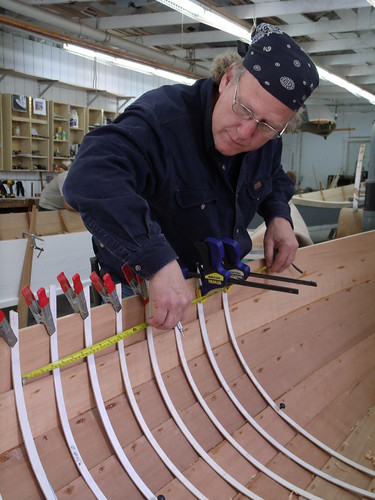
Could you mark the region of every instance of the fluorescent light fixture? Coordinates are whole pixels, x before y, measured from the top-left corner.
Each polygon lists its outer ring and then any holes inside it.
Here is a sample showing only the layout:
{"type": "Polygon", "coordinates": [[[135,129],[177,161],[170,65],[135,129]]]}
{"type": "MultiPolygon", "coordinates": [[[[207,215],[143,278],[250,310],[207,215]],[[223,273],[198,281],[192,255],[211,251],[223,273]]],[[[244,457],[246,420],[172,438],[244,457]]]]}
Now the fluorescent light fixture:
{"type": "MultiPolygon", "coordinates": [[[[251,44],[251,32],[238,23],[232,20],[227,17],[216,12],[200,2],[195,0],[157,0],[161,3],[189,17],[218,29],[229,33],[251,44]]],[[[375,105],[375,96],[353,84],[317,66],[319,74],[321,78],[330,82],[347,90],[358,97],[361,97],[368,100],[370,103],[375,105]]],[[[371,5],[375,6],[375,0],[367,0],[371,5]]]]}
{"type": "Polygon", "coordinates": [[[186,76],[164,70],[147,65],[116,57],[111,56],[103,53],[71,44],[64,44],[63,48],[69,52],[79,56],[85,57],[106,64],[110,64],[134,71],[171,80],[180,83],[191,85],[197,80],[186,76]]]}
{"type": "Polygon", "coordinates": [[[228,33],[246,42],[250,42],[251,38],[251,30],[232,20],[226,16],[221,14],[199,2],[192,0],[157,0],[161,3],[191,18],[220,30],[228,33]]]}
{"type": "Polygon", "coordinates": [[[340,77],[329,72],[321,67],[317,67],[319,75],[322,79],[330,82],[347,90],[356,96],[361,97],[367,100],[372,104],[375,105],[375,96],[369,92],[368,92],[340,77]]]}

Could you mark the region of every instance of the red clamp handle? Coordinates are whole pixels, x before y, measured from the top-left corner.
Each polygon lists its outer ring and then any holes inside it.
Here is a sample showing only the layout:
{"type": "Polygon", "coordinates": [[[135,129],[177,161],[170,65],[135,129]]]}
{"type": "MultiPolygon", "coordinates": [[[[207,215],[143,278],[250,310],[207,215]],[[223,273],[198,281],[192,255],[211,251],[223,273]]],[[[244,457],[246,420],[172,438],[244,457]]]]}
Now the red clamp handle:
{"type": "Polygon", "coordinates": [[[77,273],[73,275],[72,279],[74,286],[75,293],[78,295],[83,291],[83,286],[80,277],[78,273],[77,273]]]}
{"type": "Polygon", "coordinates": [[[49,303],[49,299],[48,299],[44,288],[39,288],[41,289],[38,289],[37,293],[39,300],[39,304],[41,308],[42,309],[48,305],[49,303]]]}
{"type": "Polygon", "coordinates": [[[110,294],[115,290],[115,286],[112,280],[110,275],[107,272],[103,277],[104,283],[106,287],[108,293],[110,294]]]}
{"type": "Polygon", "coordinates": [[[21,292],[24,297],[27,304],[29,306],[35,301],[35,297],[32,291],[31,290],[29,285],[25,285],[22,289],[21,292]]]}
{"type": "Polygon", "coordinates": [[[65,272],[61,272],[57,277],[58,282],[59,282],[62,289],[65,294],[71,287],[69,282],[64,273],[65,272]]]}
{"type": "Polygon", "coordinates": [[[126,279],[129,284],[134,280],[135,276],[133,272],[130,267],[126,264],[124,264],[121,268],[126,279]]]}
{"type": "Polygon", "coordinates": [[[95,288],[99,293],[103,291],[104,287],[104,284],[98,275],[94,270],[90,275],[90,279],[92,282],[95,288]]]}

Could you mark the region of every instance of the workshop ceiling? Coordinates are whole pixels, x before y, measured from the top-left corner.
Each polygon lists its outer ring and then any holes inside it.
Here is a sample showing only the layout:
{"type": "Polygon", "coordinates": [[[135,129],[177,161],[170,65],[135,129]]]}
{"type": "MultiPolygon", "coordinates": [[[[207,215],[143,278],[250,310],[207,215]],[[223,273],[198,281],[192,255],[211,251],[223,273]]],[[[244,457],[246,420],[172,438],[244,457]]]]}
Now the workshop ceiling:
{"type": "MultiPolygon", "coordinates": [[[[213,57],[227,49],[236,47],[236,39],[231,35],[195,21],[155,1],[147,0],[107,0],[95,1],[33,0],[13,1],[0,0],[1,25],[9,25],[6,19],[11,19],[38,27],[42,36],[44,29],[70,36],[77,42],[93,43],[122,52],[124,56],[144,60],[157,60],[160,66],[174,66],[173,61],[183,61],[186,66],[180,66],[178,70],[204,77],[213,57]],[[61,22],[68,19],[70,26],[51,22],[58,16],[61,22]],[[92,29],[88,32],[77,30],[79,26],[92,29]],[[29,10],[18,8],[25,3],[29,10]],[[163,60],[166,55],[170,58],[163,60]]],[[[375,9],[365,0],[253,0],[217,0],[205,3],[249,25],[266,21],[279,25],[299,43],[319,66],[353,83],[375,95],[375,9]]],[[[368,102],[331,83],[323,81],[311,99],[317,103],[343,106],[368,104],[368,102]]]]}

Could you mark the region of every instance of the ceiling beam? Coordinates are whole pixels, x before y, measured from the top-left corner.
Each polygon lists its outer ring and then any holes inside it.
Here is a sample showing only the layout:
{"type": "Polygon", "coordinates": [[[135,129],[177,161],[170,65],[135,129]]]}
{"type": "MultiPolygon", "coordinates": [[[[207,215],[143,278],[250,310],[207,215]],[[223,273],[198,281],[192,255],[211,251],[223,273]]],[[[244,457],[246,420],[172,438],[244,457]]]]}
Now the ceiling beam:
{"type": "Polygon", "coordinates": [[[348,65],[366,63],[372,63],[375,59],[375,49],[366,49],[360,52],[348,54],[337,54],[333,55],[319,56],[315,59],[319,64],[324,65],[348,65]]]}
{"type": "Polygon", "coordinates": [[[372,90],[368,90],[375,94],[375,85],[374,87],[375,81],[375,74],[370,74],[372,75],[356,77],[352,77],[351,80],[352,81],[358,85],[372,85],[372,90]]]}
{"type": "MultiPolygon", "coordinates": [[[[23,3],[30,5],[38,6],[45,5],[43,6],[48,5],[62,4],[71,3],[67,0],[23,0],[23,3]]],[[[93,0],[74,0],[74,3],[81,3],[85,2],[87,3],[93,0]]]]}
{"type": "Polygon", "coordinates": [[[281,28],[293,37],[300,36],[315,36],[320,34],[337,33],[341,33],[357,31],[363,31],[373,29],[375,28],[375,18],[370,15],[371,7],[369,7],[367,17],[359,19],[359,16],[355,16],[355,19],[354,23],[349,23],[341,20],[329,21],[323,21],[303,23],[284,26],[281,28]]]}
{"type": "Polygon", "coordinates": [[[359,65],[353,66],[348,68],[347,66],[345,69],[345,73],[347,77],[354,77],[371,75],[375,75],[375,66],[374,64],[370,64],[368,65],[359,65]]]}
{"type": "MultiPolygon", "coordinates": [[[[278,1],[264,2],[262,4],[237,6],[233,7],[222,8],[221,10],[240,19],[251,19],[255,18],[284,16],[290,14],[300,14],[313,13],[327,10],[327,7],[331,10],[362,8],[371,9],[366,0],[330,0],[329,7],[326,0],[287,0],[282,2],[278,1]]],[[[193,24],[197,22],[177,12],[166,11],[162,13],[142,14],[137,14],[118,16],[109,16],[90,19],[81,19],[86,24],[91,25],[101,29],[115,29],[144,28],[159,26],[179,25],[184,24],[193,24]]]]}
{"type": "MultiPolygon", "coordinates": [[[[312,54],[322,52],[335,51],[340,52],[344,50],[354,50],[358,49],[363,50],[367,46],[361,38],[342,38],[340,39],[324,41],[316,41],[306,42],[301,44],[303,48],[307,53],[312,54]]],[[[371,48],[375,46],[375,36],[371,34],[371,39],[368,40],[367,48],[371,48]]]]}
{"type": "Polygon", "coordinates": [[[209,43],[217,43],[231,41],[236,41],[237,37],[228,33],[214,29],[210,30],[190,33],[178,33],[154,35],[150,35],[138,37],[128,37],[129,40],[140,42],[147,46],[166,46],[170,45],[174,46],[185,45],[191,45],[209,43]]]}
{"type": "Polygon", "coordinates": [[[103,17],[82,19],[84,23],[91,26],[95,26],[100,29],[121,29],[144,28],[185,24],[196,24],[197,22],[179,13],[167,11],[165,12],[157,12],[150,14],[136,14],[117,16],[107,16],[103,17]]]}
{"type": "Polygon", "coordinates": [[[333,11],[337,9],[350,9],[368,7],[367,0],[330,0],[328,3],[327,0],[285,0],[287,1],[268,2],[264,2],[254,5],[241,5],[224,9],[221,10],[226,11],[232,15],[241,19],[248,19],[268,17],[277,17],[278,15],[299,14],[319,12],[324,12],[328,10],[333,11]]]}
{"type": "MultiPolygon", "coordinates": [[[[151,46],[180,46],[185,45],[192,46],[196,44],[228,42],[236,41],[236,37],[224,32],[213,29],[212,30],[190,33],[179,33],[155,35],[151,35],[139,37],[129,37],[129,39],[138,42],[141,40],[144,45],[151,46]]],[[[351,38],[344,38],[320,41],[303,42],[300,44],[305,51],[311,55],[315,53],[331,51],[337,51],[361,49],[375,46],[375,35],[371,34],[366,40],[354,36],[351,38]]]]}

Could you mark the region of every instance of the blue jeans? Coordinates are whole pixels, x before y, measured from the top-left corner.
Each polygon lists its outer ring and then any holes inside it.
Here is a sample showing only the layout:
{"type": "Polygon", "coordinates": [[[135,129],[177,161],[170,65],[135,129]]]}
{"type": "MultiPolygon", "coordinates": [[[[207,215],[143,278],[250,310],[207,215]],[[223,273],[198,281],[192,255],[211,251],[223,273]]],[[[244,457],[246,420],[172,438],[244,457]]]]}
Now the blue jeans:
{"type": "Polygon", "coordinates": [[[127,298],[125,297],[133,296],[134,295],[133,291],[129,285],[121,283],[122,289],[122,298],[127,298]]]}

